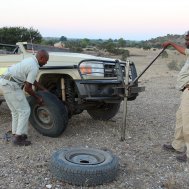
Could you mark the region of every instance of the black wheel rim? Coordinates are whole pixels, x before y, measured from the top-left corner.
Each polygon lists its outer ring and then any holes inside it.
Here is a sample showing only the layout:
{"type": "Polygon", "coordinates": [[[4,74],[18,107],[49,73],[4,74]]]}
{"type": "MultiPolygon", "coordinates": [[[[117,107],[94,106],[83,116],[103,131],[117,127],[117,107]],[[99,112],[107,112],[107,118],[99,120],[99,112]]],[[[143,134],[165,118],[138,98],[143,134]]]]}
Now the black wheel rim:
{"type": "Polygon", "coordinates": [[[97,154],[90,151],[85,150],[82,150],[78,151],[68,152],[65,156],[66,160],[70,162],[75,164],[86,165],[96,165],[101,163],[105,161],[105,159],[104,155],[99,153],[97,154]]]}
{"type": "Polygon", "coordinates": [[[53,126],[53,118],[47,107],[43,106],[36,106],[34,109],[34,113],[36,122],[38,122],[40,126],[44,128],[45,129],[51,129],[53,126]]]}

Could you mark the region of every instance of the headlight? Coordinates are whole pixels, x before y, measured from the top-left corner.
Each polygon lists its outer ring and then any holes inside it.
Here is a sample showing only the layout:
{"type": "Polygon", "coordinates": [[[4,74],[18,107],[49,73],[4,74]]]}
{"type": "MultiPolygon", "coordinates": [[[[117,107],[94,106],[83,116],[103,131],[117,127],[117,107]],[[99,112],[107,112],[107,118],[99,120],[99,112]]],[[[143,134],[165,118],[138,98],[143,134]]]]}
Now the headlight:
{"type": "Polygon", "coordinates": [[[82,75],[98,76],[104,76],[104,67],[103,63],[97,62],[92,62],[94,63],[88,62],[84,62],[82,63],[81,63],[80,67],[80,71],[82,75]]]}

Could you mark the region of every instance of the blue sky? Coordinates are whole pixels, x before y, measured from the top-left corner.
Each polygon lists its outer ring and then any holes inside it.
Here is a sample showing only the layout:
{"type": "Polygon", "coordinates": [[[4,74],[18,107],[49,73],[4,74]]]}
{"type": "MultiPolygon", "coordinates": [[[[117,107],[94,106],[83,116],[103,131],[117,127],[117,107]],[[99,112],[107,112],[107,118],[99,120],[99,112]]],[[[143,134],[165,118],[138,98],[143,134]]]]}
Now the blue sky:
{"type": "Polygon", "coordinates": [[[5,0],[1,2],[0,11],[0,27],[8,26],[15,26],[32,27],[39,30],[43,37],[56,37],[65,36],[71,38],[110,39],[108,38],[116,39],[123,38],[127,40],[145,40],[169,34],[182,34],[189,29],[188,21],[189,17],[189,13],[188,9],[189,5],[189,0],[131,0],[39,0],[5,0]]]}

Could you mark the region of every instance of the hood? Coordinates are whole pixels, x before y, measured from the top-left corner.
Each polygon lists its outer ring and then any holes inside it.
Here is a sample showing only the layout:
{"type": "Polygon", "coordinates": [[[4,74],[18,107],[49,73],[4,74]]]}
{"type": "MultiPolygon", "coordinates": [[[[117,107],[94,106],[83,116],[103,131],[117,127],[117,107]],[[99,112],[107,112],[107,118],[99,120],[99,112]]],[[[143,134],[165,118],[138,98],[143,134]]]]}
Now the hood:
{"type": "Polygon", "coordinates": [[[92,55],[85,54],[79,53],[60,52],[49,52],[49,60],[47,64],[45,65],[48,66],[60,66],[64,65],[65,66],[78,65],[79,62],[86,59],[90,59],[105,60],[109,60],[114,61],[114,59],[107,58],[94,56],[92,55]]]}

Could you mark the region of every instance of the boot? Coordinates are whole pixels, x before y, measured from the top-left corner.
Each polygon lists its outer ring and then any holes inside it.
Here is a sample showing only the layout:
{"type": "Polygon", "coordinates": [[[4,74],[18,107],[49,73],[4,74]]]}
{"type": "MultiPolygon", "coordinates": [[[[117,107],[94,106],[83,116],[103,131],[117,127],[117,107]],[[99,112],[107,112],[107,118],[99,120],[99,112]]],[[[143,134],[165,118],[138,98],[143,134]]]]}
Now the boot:
{"type": "Polygon", "coordinates": [[[188,159],[186,153],[183,154],[178,156],[176,156],[177,161],[182,162],[187,162],[188,159]]]}
{"type": "Polygon", "coordinates": [[[23,138],[23,135],[15,135],[13,139],[13,143],[14,145],[23,146],[27,146],[31,145],[31,141],[27,141],[25,135],[23,138]]]}
{"type": "Polygon", "coordinates": [[[177,151],[176,148],[175,150],[171,144],[163,144],[163,149],[167,151],[174,152],[178,154],[182,154],[184,152],[177,151]]]}
{"type": "Polygon", "coordinates": [[[25,134],[22,134],[21,136],[23,140],[25,140],[29,137],[25,134]]]}
{"type": "Polygon", "coordinates": [[[12,136],[12,135],[11,131],[7,131],[3,136],[4,141],[8,142],[9,141],[11,140],[12,136]]]}

